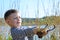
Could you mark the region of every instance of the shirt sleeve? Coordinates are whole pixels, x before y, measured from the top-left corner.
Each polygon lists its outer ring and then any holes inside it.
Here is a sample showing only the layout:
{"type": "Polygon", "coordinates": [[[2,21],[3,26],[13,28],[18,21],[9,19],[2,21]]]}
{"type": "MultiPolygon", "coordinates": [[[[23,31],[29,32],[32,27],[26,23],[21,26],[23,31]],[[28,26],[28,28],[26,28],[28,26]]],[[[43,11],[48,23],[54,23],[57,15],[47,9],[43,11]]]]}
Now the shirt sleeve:
{"type": "Polygon", "coordinates": [[[29,29],[25,29],[24,31],[27,37],[29,38],[33,36],[34,36],[34,34],[33,29],[35,28],[27,28],[29,29]]]}

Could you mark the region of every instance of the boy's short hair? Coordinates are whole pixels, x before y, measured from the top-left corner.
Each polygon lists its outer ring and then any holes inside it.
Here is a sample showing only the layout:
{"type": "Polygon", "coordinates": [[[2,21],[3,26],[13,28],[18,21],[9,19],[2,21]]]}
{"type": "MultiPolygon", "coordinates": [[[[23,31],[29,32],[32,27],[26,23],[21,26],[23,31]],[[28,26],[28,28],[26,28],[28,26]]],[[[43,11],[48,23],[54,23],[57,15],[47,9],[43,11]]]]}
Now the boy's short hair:
{"type": "Polygon", "coordinates": [[[9,9],[11,10],[6,11],[4,15],[4,17],[5,21],[8,17],[10,15],[13,13],[17,13],[17,10],[13,9],[9,9]]]}

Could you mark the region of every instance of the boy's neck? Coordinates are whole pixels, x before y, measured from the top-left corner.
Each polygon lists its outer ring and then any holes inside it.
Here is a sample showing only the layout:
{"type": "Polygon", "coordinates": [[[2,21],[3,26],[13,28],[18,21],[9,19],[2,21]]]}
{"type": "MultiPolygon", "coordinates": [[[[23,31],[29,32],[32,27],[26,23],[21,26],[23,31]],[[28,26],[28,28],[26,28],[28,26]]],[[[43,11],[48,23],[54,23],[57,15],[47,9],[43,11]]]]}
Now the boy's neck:
{"type": "Polygon", "coordinates": [[[20,28],[22,26],[16,26],[18,27],[12,26],[10,27],[13,28],[20,28]]]}

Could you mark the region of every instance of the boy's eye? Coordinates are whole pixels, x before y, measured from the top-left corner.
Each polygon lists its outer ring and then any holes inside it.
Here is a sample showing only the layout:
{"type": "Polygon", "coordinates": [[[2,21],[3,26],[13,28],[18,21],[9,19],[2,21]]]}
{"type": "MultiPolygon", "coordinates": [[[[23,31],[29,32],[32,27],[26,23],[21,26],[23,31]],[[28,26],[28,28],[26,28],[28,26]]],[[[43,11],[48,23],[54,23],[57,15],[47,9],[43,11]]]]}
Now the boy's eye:
{"type": "Polygon", "coordinates": [[[21,18],[20,15],[19,18],[21,18]]]}
{"type": "MultiPolygon", "coordinates": [[[[14,18],[12,19],[18,19],[18,17],[14,18]]],[[[19,19],[21,18],[20,16],[19,19]]]]}
{"type": "Polygon", "coordinates": [[[18,17],[14,18],[14,19],[18,19],[16,18],[18,17]]]}

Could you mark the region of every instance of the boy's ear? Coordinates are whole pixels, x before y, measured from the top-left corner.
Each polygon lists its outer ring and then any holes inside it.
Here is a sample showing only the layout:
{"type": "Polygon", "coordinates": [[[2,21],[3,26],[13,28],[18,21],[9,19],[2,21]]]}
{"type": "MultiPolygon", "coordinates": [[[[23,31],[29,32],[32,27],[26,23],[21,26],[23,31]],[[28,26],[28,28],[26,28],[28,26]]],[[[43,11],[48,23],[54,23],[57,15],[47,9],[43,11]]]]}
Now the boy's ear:
{"type": "Polygon", "coordinates": [[[6,20],[5,20],[8,25],[9,23],[9,19],[8,19],[6,20]]]}

